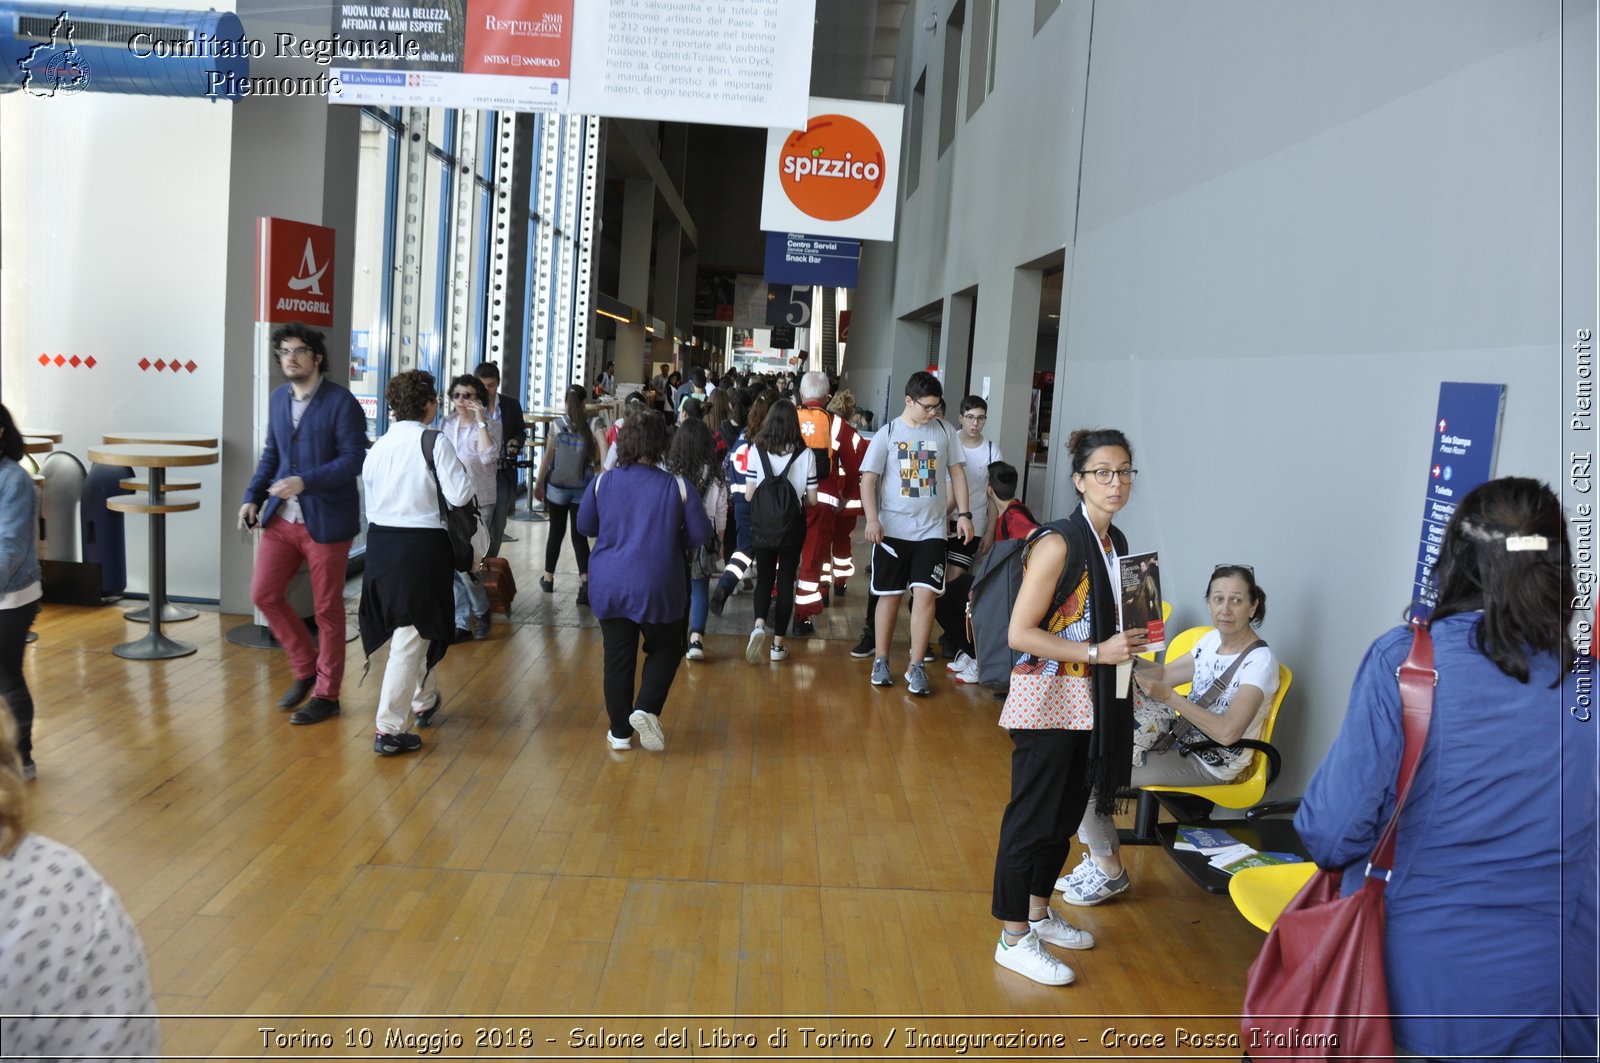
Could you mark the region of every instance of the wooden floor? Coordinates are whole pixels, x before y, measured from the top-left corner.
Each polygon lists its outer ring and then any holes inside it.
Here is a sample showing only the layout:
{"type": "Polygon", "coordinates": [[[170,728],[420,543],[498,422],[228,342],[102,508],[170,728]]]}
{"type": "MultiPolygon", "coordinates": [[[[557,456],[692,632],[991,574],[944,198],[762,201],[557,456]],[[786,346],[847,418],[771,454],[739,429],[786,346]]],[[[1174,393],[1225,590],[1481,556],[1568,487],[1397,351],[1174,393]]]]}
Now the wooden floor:
{"type": "Polygon", "coordinates": [[[168,632],[199,645],[198,654],[171,662],[124,662],[110,648],[137,633],[116,608],[46,607],[26,666],[37,703],[35,829],[80,849],[122,895],[149,948],[167,1055],[230,1058],[414,1057],[418,1047],[397,1037],[435,1037],[441,1055],[531,1057],[780,1055],[950,1057],[949,1047],[904,1048],[907,1026],[948,1036],[1019,1032],[1065,1038],[1059,1047],[972,1046],[971,1058],[1096,1055],[1106,1031],[1161,1033],[1164,1047],[1106,1050],[1107,1057],[1239,1055],[1181,1044],[1177,1032],[1233,1033],[1246,969],[1261,941],[1224,897],[1204,894],[1158,849],[1127,849],[1134,889],[1113,903],[1068,914],[1098,938],[1094,950],[1066,955],[1079,977],[1070,988],[1040,987],[996,966],[989,894],[998,824],[1008,791],[1009,745],[988,692],[949,683],[938,665],[932,698],[870,688],[867,662],[849,658],[865,584],[832,611],[825,639],[795,640],[789,662],[748,666],[741,657],[749,598],[735,597],[709,637],[710,660],[682,667],[663,718],[667,752],[609,752],[604,737],[598,630],[571,601],[575,575],[564,573],[556,595],[541,595],[535,578],[544,525],[516,524],[507,549],[523,591],[509,623],[498,617],[490,640],[455,646],[440,669],[445,705],[419,754],[381,759],[371,749],[382,654],[363,684],[359,643],[352,643],[340,719],[296,728],[272,704],[291,678],[279,653],[233,647],[221,635],[247,618],[205,614],[168,632]],[[332,1036],[331,1047],[295,1048],[304,1033],[332,1036]]]}

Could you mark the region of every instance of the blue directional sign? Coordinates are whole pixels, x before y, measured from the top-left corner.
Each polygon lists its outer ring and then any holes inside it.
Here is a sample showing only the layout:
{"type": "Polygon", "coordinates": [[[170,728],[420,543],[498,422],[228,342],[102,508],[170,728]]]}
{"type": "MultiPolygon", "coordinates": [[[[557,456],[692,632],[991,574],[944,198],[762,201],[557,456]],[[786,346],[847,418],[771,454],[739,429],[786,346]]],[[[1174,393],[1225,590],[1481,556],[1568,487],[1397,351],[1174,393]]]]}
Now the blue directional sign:
{"type": "Polygon", "coordinates": [[[861,242],[857,240],[790,233],[769,233],[767,237],[764,273],[767,284],[812,285],[826,287],[856,288],[858,278],[861,242]]]}
{"type": "Polygon", "coordinates": [[[1414,618],[1425,619],[1437,601],[1437,590],[1432,581],[1432,571],[1438,559],[1445,528],[1460,501],[1471,489],[1492,478],[1506,390],[1506,385],[1441,382],[1430,457],[1411,613],[1414,618]]]}

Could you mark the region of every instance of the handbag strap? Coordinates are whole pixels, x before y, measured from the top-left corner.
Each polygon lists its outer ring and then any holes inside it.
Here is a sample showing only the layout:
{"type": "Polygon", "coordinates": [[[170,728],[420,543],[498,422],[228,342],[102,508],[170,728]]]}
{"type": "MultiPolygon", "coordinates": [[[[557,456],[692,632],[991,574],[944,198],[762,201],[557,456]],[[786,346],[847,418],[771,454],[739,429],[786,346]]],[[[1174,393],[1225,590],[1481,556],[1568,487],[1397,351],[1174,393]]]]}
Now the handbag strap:
{"type": "Polygon", "coordinates": [[[1249,655],[1257,649],[1268,645],[1264,640],[1256,639],[1253,643],[1239,652],[1226,670],[1216,677],[1210,685],[1199,697],[1190,699],[1199,707],[1208,709],[1217,701],[1230,685],[1232,679],[1249,655]]]}
{"type": "Polygon", "coordinates": [[[1393,863],[1398,821],[1417,769],[1430,724],[1434,690],[1437,680],[1431,636],[1425,624],[1414,622],[1412,649],[1397,671],[1402,707],[1402,722],[1404,734],[1404,749],[1398,776],[1394,811],[1369,861],[1366,873],[1368,886],[1376,882],[1379,890],[1387,883],[1393,863]]]}
{"type": "Polygon", "coordinates": [[[433,449],[440,432],[433,429],[425,429],[421,438],[423,454],[427,468],[435,483],[437,504],[441,526],[448,527],[448,505],[439,482],[433,453],[433,449]]]}

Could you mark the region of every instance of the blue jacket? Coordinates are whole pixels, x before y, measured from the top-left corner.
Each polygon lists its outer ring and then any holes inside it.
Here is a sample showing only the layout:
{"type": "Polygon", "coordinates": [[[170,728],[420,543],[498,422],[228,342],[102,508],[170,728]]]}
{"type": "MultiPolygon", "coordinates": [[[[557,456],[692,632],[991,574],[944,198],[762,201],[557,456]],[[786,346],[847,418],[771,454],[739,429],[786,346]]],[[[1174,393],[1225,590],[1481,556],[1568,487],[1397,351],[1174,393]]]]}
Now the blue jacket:
{"type": "Polygon", "coordinates": [[[32,477],[10,458],[0,458],[0,594],[9,594],[21,590],[41,580],[41,571],[36,552],[37,530],[37,497],[32,477]]]}
{"type": "MultiPolygon", "coordinates": [[[[1596,723],[1593,719],[1594,661],[1586,656],[1555,687],[1559,664],[1549,653],[1532,657],[1526,684],[1507,677],[1475,647],[1481,612],[1452,615],[1432,624],[1437,680],[1428,737],[1399,823],[1393,872],[1386,889],[1387,927],[1385,962],[1396,1043],[1428,1059],[1553,1058],[1565,1052],[1592,1056],[1596,1033],[1596,723]]],[[[1359,669],[1340,733],[1306,790],[1294,825],[1319,866],[1344,869],[1344,893],[1360,886],[1367,859],[1392,811],[1403,737],[1396,669],[1409,651],[1410,633],[1398,627],[1375,641],[1359,669]]]]}
{"type": "Polygon", "coordinates": [[[360,504],[357,484],[366,452],[365,417],[358,401],[347,389],[324,379],[309,403],[298,429],[294,428],[290,406],[293,385],[285,383],[274,391],[269,400],[269,432],[258,467],[245,491],[242,502],[264,505],[259,518],[264,526],[282,502],[266,492],[273,482],[291,476],[300,476],[306,486],[298,498],[311,539],[322,544],[352,540],[360,529],[360,504]]]}

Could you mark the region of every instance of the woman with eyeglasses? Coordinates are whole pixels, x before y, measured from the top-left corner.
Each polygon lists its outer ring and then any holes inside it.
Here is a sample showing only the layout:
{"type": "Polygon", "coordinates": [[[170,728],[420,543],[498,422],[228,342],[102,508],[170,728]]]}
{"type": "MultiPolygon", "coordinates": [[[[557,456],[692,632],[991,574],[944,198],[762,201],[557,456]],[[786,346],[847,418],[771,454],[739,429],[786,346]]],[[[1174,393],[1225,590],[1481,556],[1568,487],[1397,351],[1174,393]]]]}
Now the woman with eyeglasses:
{"type": "Polygon", "coordinates": [[[1130,498],[1136,472],[1128,439],[1115,428],[1074,431],[1068,443],[1074,485],[1081,502],[1063,530],[1048,529],[1025,547],[1023,579],[1008,627],[1009,644],[1019,653],[999,722],[1013,740],[1011,799],[1003,815],[995,869],[992,914],[1004,923],[995,954],[996,963],[1045,985],[1065,985],[1076,977],[1045,945],[1075,949],[1092,948],[1093,936],[1067,923],[1049,906],[1049,897],[1071,847],[1071,836],[1093,794],[1097,813],[1111,814],[1118,790],[1129,784],[1132,753],[1132,716],[1127,692],[1118,688],[1117,671],[1145,649],[1145,629],[1117,630],[1117,561],[1129,547],[1113,520],[1130,498]]]}
{"type": "MultiPolygon", "coordinates": [[[[488,393],[484,384],[475,375],[465,374],[452,379],[449,389],[451,412],[443,423],[442,432],[449,438],[472,481],[475,499],[483,513],[493,512],[497,493],[497,472],[502,440],[502,422],[498,418],[490,420],[487,413],[488,393]]],[[[489,598],[475,573],[455,573],[455,624],[457,641],[473,638],[483,639],[489,635],[489,598]]]]}
{"type": "MultiPolygon", "coordinates": [[[[1143,752],[1132,770],[1130,785],[1215,785],[1233,781],[1252,768],[1252,750],[1219,748],[1259,737],[1279,685],[1279,662],[1255,630],[1265,620],[1266,596],[1249,565],[1226,564],[1216,567],[1207,583],[1206,602],[1213,630],[1202,637],[1191,654],[1162,666],[1141,662],[1136,671],[1135,716],[1161,722],[1156,728],[1172,737],[1143,752]],[[1172,687],[1192,682],[1188,697],[1175,693],[1172,687]]],[[[1090,809],[1080,825],[1079,836],[1087,851],[1078,867],[1056,882],[1065,902],[1079,906],[1094,906],[1129,889],[1129,877],[1121,861],[1118,834],[1109,814],[1090,809]]]]}

